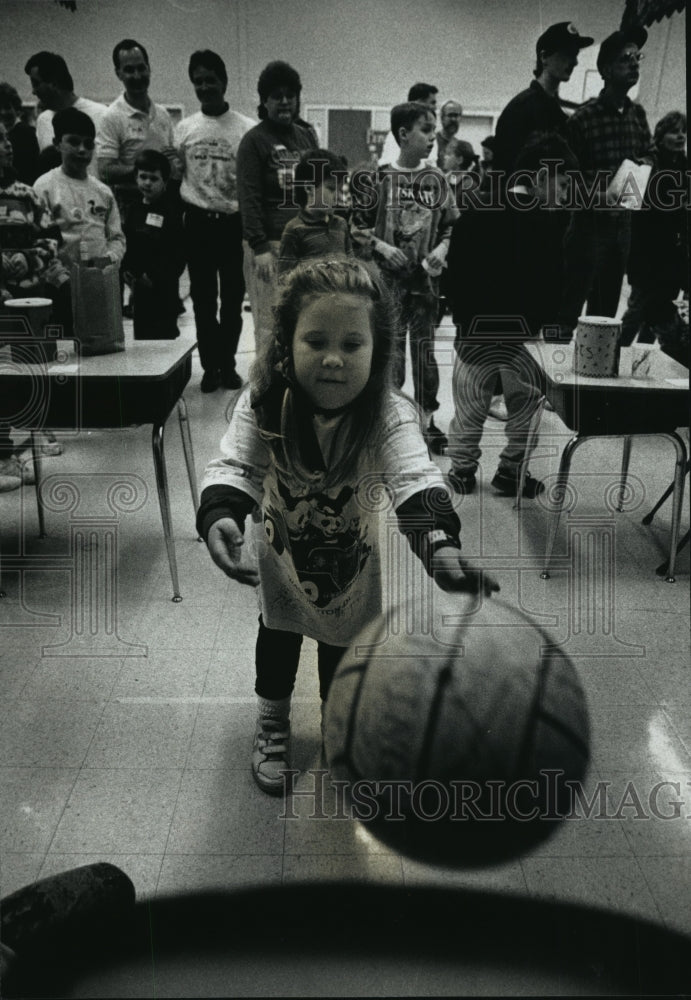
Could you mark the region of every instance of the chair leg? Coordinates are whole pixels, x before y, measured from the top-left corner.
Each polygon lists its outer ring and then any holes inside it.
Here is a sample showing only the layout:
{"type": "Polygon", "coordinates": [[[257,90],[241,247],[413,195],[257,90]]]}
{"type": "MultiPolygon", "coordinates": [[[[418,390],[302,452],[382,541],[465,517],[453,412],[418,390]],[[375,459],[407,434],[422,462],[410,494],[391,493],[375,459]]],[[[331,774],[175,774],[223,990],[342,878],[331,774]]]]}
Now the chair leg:
{"type": "Polygon", "coordinates": [[[625,436],[624,441],[622,463],[617,509],[618,513],[623,511],[623,506],[630,459],[632,440],[632,436],[625,436]]]}
{"type": "Polygon", "coordinates": [[[530,457],[537,443],[546,398],[543,394],[539,399],[532,417],[526,441],[526,447],[524,457],[520,466],[516,500],[514,505],[514,509],[520,509],[524,486],[530,457]]]}
{"type": "MultiPolygon", "coordinates": [[[[644,525],[649,525],[652,521],[656,513],[669,497],[673,493],[675,484],[673,481],[661,496],[651,511],[643,518],[641,523],[644,525]]],[[[688,474],[691,462],[687,461],[685,474],[688,474]]]]}
{"type": "Polygon", "coordinates": [[[577,433],[567,443],[562,454],[556,483],[554,488],[556,500],[556,509],[552,517],[549,536],[545,558],[544,568],[540,575],[541,579],[550,579],[549,569],[565,497],[572,456],[579,444],[585,439],[579,437],[577,433]]]}
{"type": "Polygon", "coordinates": [[[685,443],[677,433],[673,432],[665,436],[675,445],[676,457],[674,484],[672,519],[670,535],[670,554],[665,581],[671,583],[675,582],[674,574],[677,551],[682,508],[685,478],[688,467],[688,455],[685,443]]]}

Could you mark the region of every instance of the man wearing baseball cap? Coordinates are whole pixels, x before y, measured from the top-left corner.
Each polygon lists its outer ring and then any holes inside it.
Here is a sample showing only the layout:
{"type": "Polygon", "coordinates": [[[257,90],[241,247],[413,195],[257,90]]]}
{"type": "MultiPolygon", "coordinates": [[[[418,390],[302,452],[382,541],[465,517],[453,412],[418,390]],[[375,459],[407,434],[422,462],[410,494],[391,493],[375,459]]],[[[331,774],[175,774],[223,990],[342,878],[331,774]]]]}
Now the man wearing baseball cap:
{"type": "Polygon", "coordinates": [[[493,168],[511,171],[517,157],[530,135],[536,132],[555,131],[563,133],[567,117],[560,103],[558,94],[560,84],[569,80],[577,63],[580,50],[591,45],[593,38],[580,35],[573,22],[559,22],[546,29],[537,40],[536,47],[537,63],[534,72],[535,78],[528,88],[516,95],[505,107],[498,120],[495,133],[495,151],[493,168]]]}
{"type": "Polygon", "coordinates": [[[614,32],[602,42],[597,59],[597,68],[605,84],[599,95],[580,106],[569,119],[566,128],[566,137],[579,162],[585,189],[599,192],[594,200],[584,192],[583,207],[577,206],[565,243],[566,284],[563,311],[564,326],[573,330],[586,300],[588,315],[616,316],[630,245],[631,218],[630,210],[609,204],[605,191],[624,160],[651,162],[651,134],[644,108],[628,98],[628,91],[638,82],[641,51],[647,39],[647,32],[640,26],[614,32]]]}

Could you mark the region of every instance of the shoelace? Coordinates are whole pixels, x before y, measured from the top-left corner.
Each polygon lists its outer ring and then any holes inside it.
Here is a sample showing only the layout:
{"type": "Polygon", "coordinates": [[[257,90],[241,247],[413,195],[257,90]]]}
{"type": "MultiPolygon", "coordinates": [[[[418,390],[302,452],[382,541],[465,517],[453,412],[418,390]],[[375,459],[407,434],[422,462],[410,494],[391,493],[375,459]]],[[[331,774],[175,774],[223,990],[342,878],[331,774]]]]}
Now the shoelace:
{"type": "Polygon", "coordinates": [[[264,723],[262,728],[257,736],[257,740],[258,748],[267,759],[279,759],[287,754],[287,741],[289,737],[289,732],[281,728],[279,724],[264,723]],[[276,728],[272,728],[275,724],[276,728]]]}

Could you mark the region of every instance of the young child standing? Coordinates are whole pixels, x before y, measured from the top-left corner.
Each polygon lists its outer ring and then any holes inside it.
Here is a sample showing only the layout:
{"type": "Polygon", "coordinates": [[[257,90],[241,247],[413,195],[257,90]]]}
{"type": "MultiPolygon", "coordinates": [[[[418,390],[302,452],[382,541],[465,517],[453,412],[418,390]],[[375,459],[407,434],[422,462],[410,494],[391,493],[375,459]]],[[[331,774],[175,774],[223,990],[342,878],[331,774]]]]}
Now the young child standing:
{"type": "Polygon", "coordinates": [[[399,388],[405,379],[406,331],[410,339],[415,399],[425,413],[425,437],[432,452],[442,454],[447,439],[434,423],[433,414],[438,408],[439,373],[433,349],[438,307],[437,280],[445,263],[452,226],[459,214],[443,173],[427,162],[435,146],[436,117],[433,111],[424,104],[410,102],[393,107],[391,114],[391,130],[400,148],[397,163],[381,166],[375,175],[362,171],[355,172],[352,179],[353,202],[352,233],[354,244],[372,254],[379,265],[400,311],[401,329],[395,348],[396,360],[393,380],[399,388]]]}
{"type": "Polygon", "coordinates": [[[179,310],[178,283],[185,266],[184,236],[180,201],[167,192],[167,183],[170,177],[170,161],[164,154],[156,150],[146,149],[140,152],[135,160],[135,176],[139,197],[128,209],[124,224],[127,247],[123,263],[124,278],[133,290],[134,339],[173,339],[179,336],[177,318],[179,310]]]}
{"type": "MultiPolygon", "coordinates": [[[[18,298],[47,296],[53,300],[53,323],[64,323],[70,300],[69,274],[58,258],[58,232],[44,203],[30,186],[18,180],[14,165],[14,153],[7,126],[0,120],[0,313],[6,300],[18,298]]],[[[23,483],[33,483],[33,462],[23,460],[23,447],[17,449],[11,437],[11,428],[7,421],[0,420],[0,493],[18,489],[23,483]]],[[[49,453],[47,445],[43,444],[44,453],[49,453]]]]}
{"type": "MultiPolygon", "coordinates": [[[[231,578],[259,587],[261,611],[256,649],[256,686],[258,714],[252,757],[252,773],[261,790],[279,795],[284,790],[283,771],[288,765],[290,704],[303,634],[317,640],[321,699],[325,699],[341,655],[362,626],[379,612],[382,603],[377,514],[371,501],[372,483],[385,484],[403,532],[428,571],[444,589],[477,589],[478,576],[465,568],[460,553],[459,522],[437,467],[429,458],[413,403],[390,388],[389,349],[394,335],[388,299],[381,284],[360,261],[339,259],[300,263],[286,278],[277,308],[274,335],[253,367],[250,390],[240,395],[221,445],[222,456],[206,469],[197,525],[215,563],[231,578]],[[245,516],[259,507],[264,525],[258,524],[258,568],[241,559],[245,516]]],[[[486,578],[485,593],[499,587],[486,578]]]]}
{"type": "Polygon", "coordinates": [[[293,185],[294,200],[300,205],[300,213],[286,224],[282,235],[279,253],[278,270],[279,276],[288,273],[299,261],[311,258],[328,258],[353,255],[348,223],[335,212],[341,201],[340,196],[346,174],[345,161],[328,150],[316,148],[303,154],[295,169],[293,185]]]}
{"type": "Polygon", "coordinates": [[[93,157],[95,141],[95,127],[91,117],[77,109],[72,107],[56,112],[53,118],[54,144],[61,156],[61,165],[38,178],[33,188],[45,201],[61,233],[64,243],[61,256],[67,263],[80,261],[91,266],[101,266],[122,261],[125,250],[125,240],[121,227],[119,212],[111,189],[88,173],[88,167],[93,157]]]}
{"type": "MultiPolygon", "coordinates": [[[[529,437],[530,424],[541,393],[541,374],[522,344],[537,337],[544,328],[557,327],[565,277],[563,244],[570,213],[564,208],[570,174],[578,169],[578,162],[565,140],[555,133],[539,133],[521,150],[516,161],[516,182],[505,189],[502,204],[484,211],[482,204],[465,209],[453,229],[448,258],[449,290],[457,332],[453,383],[454,416],[450,424],[448,452],[452,464],[448,479],[456,491],[467,495],[475,490],[481,454],[480,444],[499,374],[507,408],[506,441],[491,483],[495,491],[504,496],[516,497],[529,437]]],[[[523,486],[523,496],[533,498],[544,491],[544,483],[527,474],[523,486]]]]}

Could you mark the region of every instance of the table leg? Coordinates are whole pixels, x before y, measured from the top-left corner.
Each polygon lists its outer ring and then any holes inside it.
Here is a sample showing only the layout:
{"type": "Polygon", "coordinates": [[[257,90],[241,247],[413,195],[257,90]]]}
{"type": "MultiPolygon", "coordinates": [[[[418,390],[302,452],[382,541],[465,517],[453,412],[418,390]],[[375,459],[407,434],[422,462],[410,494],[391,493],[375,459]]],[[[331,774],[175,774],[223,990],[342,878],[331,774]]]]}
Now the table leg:
{"type": "MultiPolygon", "coordinates": [[[[673,493],[675,484],[673,479],[673,481],[660,497],[656,504],[648,514],[643,517],[641,523],[644,525],[649,525],[652,521],[656,513],[669,497],[673,493]]],[[[686,474],[689,472],[689,463],[687,459],[686,474]]]]}
{"type": "Polygon", "coordinates": [[[520,509],[523,492],[530,456],[536,446],[546,398],[543,394],[539,399],[532,417],[526,441],[526,447],[524,457],[520,467],[517,491],[516,501],[514,505],[514,509],[520,509]]]}
{"type": "Polygon", "coordinates": [[[182,600],[179,590],[174,538],[173,538],[167,475],[163,444],[164,432],[164,425],[160,423],[153,426],[152,435],[152,445],[156,480],[163,527],[174,594],[172,600],[177,603],[182,600]]]}
{"type": "Polygon", "coordinates": [[[177,405],[179,422],[183,448],[189,482],[191,491],[195,514],[199,507],[199,500],[197,486],[197,482],[193,450],[188,415],[185,399],[181,396],[177,405]]]}
{"type": "Polygon", "coordinates": [[[576,434],[567,442],[562,455],[554,491],[554,495],[556,499],[556,509],[553,515],[550,527],[550,531],[545,558],[545,568],[539,576],[543,579],[550,579],[549,568],[565,497],[572,456],[579,444],[585,439],[576,434]]]}
{"type": "Polygon", "coordinates": [[[42,466],[41,448],[39,438],[39,432],[31,430],[31,444],[33,467],[35,479],[35,489],[39,528],[39,538],[46,538],[44,508],[41,496],[41,488],[42,466]]]}
{"type": "Polygon", "coordinates": [[[688,457],[684,440],[675,432],[663,435],[674,443],[676,454],[676,459],[674,479],[672,517],[670,543],[670,555],[666,571],[665,582],[671,583],[675,582],[674,572],[678,546],[685,477],[688,457]]]}
{"type": "Polygon", "coordinates": [[[617,512],[622,512],[624,500],[626,483],[629,467],[632,441],[632,437],[627,435],[624,440],[622,463],[618,502],[617,507],[617,512]]]}

